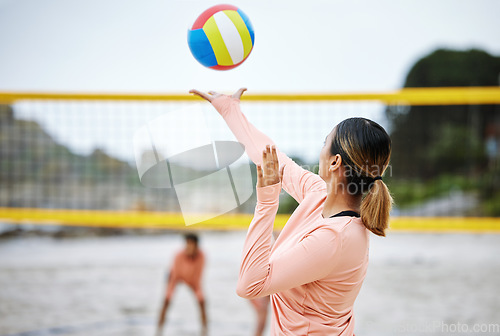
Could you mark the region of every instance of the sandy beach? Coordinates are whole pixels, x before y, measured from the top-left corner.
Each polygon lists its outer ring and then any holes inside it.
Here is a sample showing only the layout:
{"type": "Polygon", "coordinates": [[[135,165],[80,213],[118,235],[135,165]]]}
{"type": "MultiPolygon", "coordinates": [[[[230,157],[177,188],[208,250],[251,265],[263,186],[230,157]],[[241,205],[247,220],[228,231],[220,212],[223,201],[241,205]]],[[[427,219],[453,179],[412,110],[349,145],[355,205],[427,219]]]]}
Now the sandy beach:
{"type": "MultiPolygon", "coordinates": [[[[154,335],[155,323],[163,293],[167,269],[175,252],[183,246],[183,237],[175,233],[155,236],[128,236],[56,239],[47,237],[25,237],[0,240],[0,336],[84,335],[121,336],[154,335]]],[[[500,283],[500,235],[476,234],[432,234],[390,233],[387,238],[371,237],[369,270],[355,307],[356,335],[455,335],[500,334],[500,297],[498,287],[500,283]]],[[[252,336],[255,317],[250,304],[235,294],[240,255],[245,232],[232,232],[200,232],[201,245],[208,258],[204,279],[210,325],[209,336],[252,336]]],[[[198,335],[200,327],[197,307],[194,297],[185,286],[179,286],[173,301],[164,335],[198,335]]]]}

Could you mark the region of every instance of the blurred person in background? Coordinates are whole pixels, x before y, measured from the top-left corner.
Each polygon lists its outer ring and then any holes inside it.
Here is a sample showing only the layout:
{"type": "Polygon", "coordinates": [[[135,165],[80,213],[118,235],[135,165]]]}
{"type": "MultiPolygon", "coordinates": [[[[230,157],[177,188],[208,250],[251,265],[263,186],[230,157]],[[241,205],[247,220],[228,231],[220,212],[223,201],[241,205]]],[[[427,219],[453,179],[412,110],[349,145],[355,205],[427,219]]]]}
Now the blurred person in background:
{"type": "Polygon", "coordinates": [[[175,257],[169,273],[165,297],[163,303],[160,313],[158,322],[158,326],[156,336],[162,335],[165,321],[166,313],[169,307],[176,285],[180,282],[184,282],[188,287],[192,289],[198,301],[201,315],[202,331],[203,336],[207,335],[207,321],[204,296],[201,283],[202,274],[205,262],[205,257],[198,245],[199,240],[197,235],[190,233],[185,235],[185,240],[186,244],[184,249],[178,252],[175,257]]]}

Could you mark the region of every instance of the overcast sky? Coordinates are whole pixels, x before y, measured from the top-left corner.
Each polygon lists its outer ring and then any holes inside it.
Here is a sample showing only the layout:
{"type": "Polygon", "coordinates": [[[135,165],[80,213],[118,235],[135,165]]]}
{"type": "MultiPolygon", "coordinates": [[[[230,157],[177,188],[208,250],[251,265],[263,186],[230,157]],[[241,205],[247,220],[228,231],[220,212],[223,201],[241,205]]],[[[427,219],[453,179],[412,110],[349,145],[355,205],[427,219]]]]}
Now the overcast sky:
{"type": "Polygon", "coordinates": [[[243,10],[251,18],[256,36],[254,51],[240,68],[225,72],[220,72],[204,68],[194,60],[189,51],[186,40],[187,30],[201,12],[219,1],[175,0],[0,0],[0,90],[117,91],[136,92],[184,92],[191,88],[230,90],[244,85],[255,91],[355,91],[396,89],[400,87],[409,68],[417,59],[438,47],[465,49],[475,47],[500,56],[500,0],[366,0],[360,1],[316,0],[228,1],[243,10]]]}
{"type": "MultiPolygon", "coordinates": [[[[187,30],[204,9],[221,2],[190,0],[0,0],[0,90],[80,91],[101,92],[186,92],[191,88],[231,91],[244,85],[254,92],[293,92],[316,91],[341,92],[380,91],[400,88],[409,69],[416,60],[439,47],[459,49],[479,48],[500,56],[500,1],[492,0],[341,0],[278,0],[226,1],[241,8],[249,17],[255,29],[255,45],[252,53],[242,66],[230,71],[217,71],[204,68],[191,56],[187,43],[187,30]]],[[[96,146],[122,158],[132,159],[131,141],[134,130],[162,113],[164,109],[132,107],[113,109],[110,105],[80,108],[70,107],[34,107],[23,103],[16,106],[17,116],[38,120],[55,139],[81,153],[90,153],[96,146]]],[[[254,105],[244,108],[250,120],[263,129],[288,153],[301,156],[312,162],[316,160],[324,138],[336,123],[349,116],[361,115],[384,123],[383,105],[377,104],[360,105],[338,104],[335,108],[305,105],[270,109],[254,105]]]]}

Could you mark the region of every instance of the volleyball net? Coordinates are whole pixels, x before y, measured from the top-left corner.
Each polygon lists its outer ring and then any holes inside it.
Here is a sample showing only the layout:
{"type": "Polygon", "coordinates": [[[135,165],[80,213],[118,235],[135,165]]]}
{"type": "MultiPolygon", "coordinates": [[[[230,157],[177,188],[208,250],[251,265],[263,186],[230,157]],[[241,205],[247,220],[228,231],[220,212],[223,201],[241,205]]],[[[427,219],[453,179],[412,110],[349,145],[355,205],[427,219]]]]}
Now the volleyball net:
{"type": "MultiPolygon", "coordinates": [[[[111,94],[0,92],[0,223],[127,228],[202,229],[243,229],[249,226],[255,204],[255,169],[222,119],[210,105],[199,98],[185,94],[111,94]]],[[[476,87],[472,88],[437,88],[405,89],[395,92],[339,94],[321,93],[245,94],[242,99],[242,110],[251,122],[275,141],[278,147],[306,169],[317,172],[318,157],[325,137],[339,121],[349,117],[366,117],[383,125],[391,134],[394,144],[393,158],[384,178],[394,195],[396,201],[390,226],[392,230],[455,232],[500,232],[500,87],[476,87]]],[[[275,226],[281,229],[297,203],[284,193],[280,197],[280,207],[275,226]]]]}

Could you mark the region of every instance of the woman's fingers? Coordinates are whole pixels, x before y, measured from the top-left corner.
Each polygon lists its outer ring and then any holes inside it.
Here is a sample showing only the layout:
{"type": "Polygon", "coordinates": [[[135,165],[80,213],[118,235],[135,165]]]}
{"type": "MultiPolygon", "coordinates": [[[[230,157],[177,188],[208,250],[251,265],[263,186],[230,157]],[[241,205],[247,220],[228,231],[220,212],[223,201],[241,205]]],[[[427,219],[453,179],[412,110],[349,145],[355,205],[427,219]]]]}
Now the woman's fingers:
{"type": "Polygon", "coordinates": [[[258,166],[258,176],[259,174],[259,169],[260,171],[261,176],[260,180],[260,184],[258,183],[257,187],[264,187],[270,185],[269,181],[268,158],[267,148],[263,150],[262,155],[262,166],[258,166]]]}
{"type": "MultiPolygon", "coordinates": [[[[202,98],[210,102],[211,102],[216,98],[222,95],[222,94],[215,91],[210,91],[207,93],[195,89],[191,89],[189,92],[202,98]]],[[[231,97],[233,98],[240,99],[242,95],[247,89],[245,88],[240,88],[239,90],[234,93],[231,97]]]]}
{"type": "Polygon", "coordinates": [[[262,166],[258,166],[258,174],[261,174],[260,181],[258,177],[258,186],[266,186],[278,183],[280,181],[280,177],[279,164],[276,149],[274,146],[267,145],[262,154],[262,166]]]}
{"type": "Polygon", "coordinates": [[[274,170],[277,171],[279,170],[279,163],[276,148],[273,144],[272,149],[272,155],[274,167],[274,170]]]}
{"type": "Polygon", "coordinates": [[[259,165],[257,165],[257,187],[263,187],[263,174],[262,167],[259,165]]]}
{"type": "Polygon", "coordinates": [[[263,158],[264,164],[264,174],[267,176],[265,177],[271,178],[274,173],[274,167],[272,155],[270,146],[268,145],[267,144],[265,151],[265,157],[263,158]]]}
{"type": "Polygon", "coordinates": [[[221,96],[222,94],[215,91],[209,91],[208,93],[214,97],[212,98],[215,98],[221,96]]]}
{"type": "Polygon", "coordinates": [[[269,176],[272,176],[276,184],[279,180],[279,163],[276,149],[275,145],[271,146],[268,145],[266,148],[268,161],[267,165],[268,165],[269,172],[269,176]]]}
{"type": "Polygon", "coordinates": [[[240,88],[239,90],[235,92],[232,96],[233,98],[240,99],[242,95],[246,90],[247,92],[247,88],[240,88]]]}
{"type": "Polygon", "coordinates": [[[210,102],[212,102],[212,101],[214,97],[206,93],[195,89],[191,89],[189,92],[202,98],[210,102]]]}

